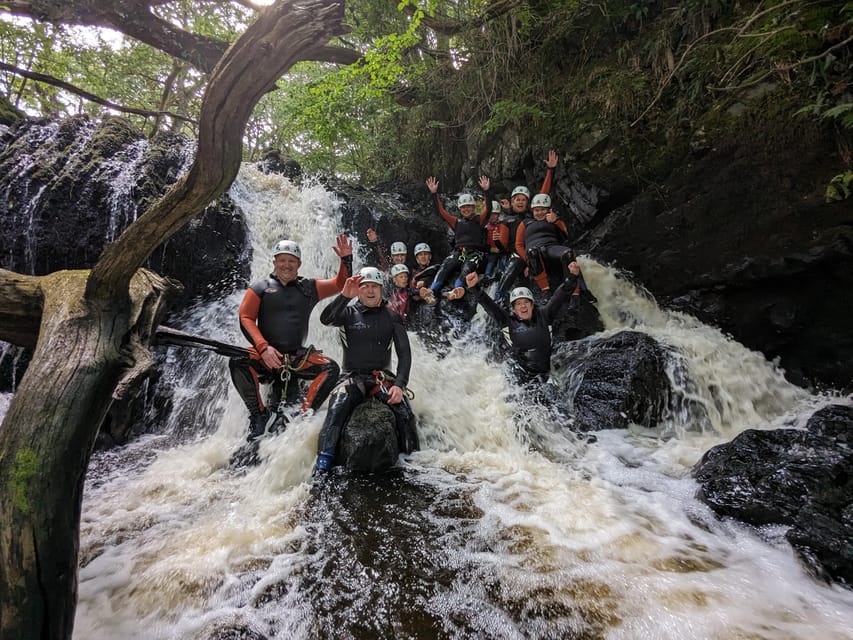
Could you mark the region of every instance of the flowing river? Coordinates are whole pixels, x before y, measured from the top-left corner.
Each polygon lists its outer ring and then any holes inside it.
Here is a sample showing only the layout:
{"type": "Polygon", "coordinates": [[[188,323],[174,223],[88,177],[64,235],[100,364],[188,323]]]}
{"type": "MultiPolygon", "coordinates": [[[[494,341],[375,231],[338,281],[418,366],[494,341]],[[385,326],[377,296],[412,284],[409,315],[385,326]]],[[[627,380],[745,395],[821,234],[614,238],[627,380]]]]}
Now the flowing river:
{"type": "MultiPolygon", "coordinates": [[[[385,478],[336,476],[312,488],[311,473],[324,412],[296,420],[285,432],[261,442],[262,463],[240,473],[228,469],[229,456],[246,437],[246,411],[231,387],[223,356],[172,347],[164,376],[175,392],[169,419],[126,447],[94,454],[83,501],[76,639],[347,638],[752,639],[853,639],[853,591],[816,582],[801,568],[780,527],[755,528],[720,519],[696,499],[690,469],[706,450],[748,428],[800,427],[815,408],[840,399],[813,395],[786,382],[780,372],[762,357],[689,316],[660,309],[648,295],[614,271],[585,258],[581,263],[609,334],[627,328],[648,333],[672,350],[673,409],[658,429],[603,430],[592,443],[556,427],[546,407],[520,406],[500,364],[489,358],[482,338],[485,316],[479,311],[469,335],[456,341],[445,358],[437,356],[412,333],[414,410],[419,418],[422,449],[385,478]]],[[[303,276],[331,277],[338,266],[332,248],[339,205],[322,186],[296,188],[284,179],[244,168],[230,193],[249,217],[255,251],[253,279],[270,272],[270,246],[282,236],[298,240],[303,250],[303,276]]],[[[240,292],[184,313],[178,328],[237,344],[245,344],[236,325],[240,292]]],[[[315,311],[309,341],[340,361],[341,351],[336,332],[318,323],[323,301],[315,311]]]]}

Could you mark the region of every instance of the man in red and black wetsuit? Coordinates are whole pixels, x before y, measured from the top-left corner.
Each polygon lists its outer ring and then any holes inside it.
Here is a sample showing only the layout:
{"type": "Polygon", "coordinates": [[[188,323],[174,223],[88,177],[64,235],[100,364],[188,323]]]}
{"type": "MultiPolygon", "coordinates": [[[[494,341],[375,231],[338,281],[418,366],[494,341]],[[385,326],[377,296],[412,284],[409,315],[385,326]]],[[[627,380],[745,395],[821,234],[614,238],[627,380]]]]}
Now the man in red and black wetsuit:
{"type": "MultiPolygon", "coordinates": [[[[511,207],[506,216],[505,223],[509,229],[508,240],[511,253],[515,248],[518,228],[525,218],[531,215],[529,206],[530,200],[530,190],[524,186],[517,186],[512,192],[510,203],[511,207]]],[[[498,286],[495,299],[499,303],[504,304],[508,293],[525,269],[526,261],[515,251],[510,257],[498,286]]],[[[539,193],[549,193],[551,189],[554,173],[558,164],[558,156],[554,150],[550,150],[545,161],[546,169],[546,175],[539,193]]]]}
{"type": "Polygon", "coordinates": [[[286,402],[294,401],[298,383],[290,378],[312,380],[301,406],[302,411],[319,408],[326,399],[337,381],[340,369],[336,362],[303,344],[307,336],[311,311],[319,301],[340,292],[352,270],[352,245],[346,235],[340,234],[333,251],[342,259],[337,276],[332,279],[317,280],[300,277],[297,272],[301,264],[301,251],[296,242],[281,239],[273,248],[273,273],[267,278],[253,283],[244,296],[239,309],[239,319],[242,332],[252,344],[249,360],[232,359],[229,363],[232,380],[250,413],[249,442],[263,434],[271,413],[261,400],[259,384],[273,382],[269,404],[277,403],[284,392],[286,402]]]}

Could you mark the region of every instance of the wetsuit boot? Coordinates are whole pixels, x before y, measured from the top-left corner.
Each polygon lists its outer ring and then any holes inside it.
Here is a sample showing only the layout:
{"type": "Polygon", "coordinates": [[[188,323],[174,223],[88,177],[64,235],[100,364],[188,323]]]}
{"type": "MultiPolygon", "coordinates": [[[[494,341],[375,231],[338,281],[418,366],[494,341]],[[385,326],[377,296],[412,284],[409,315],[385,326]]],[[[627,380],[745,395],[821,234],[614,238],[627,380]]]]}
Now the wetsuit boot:
{"type": "Polygon", "coordinates": [[[267,423],[271,415],[270,411],[266,410],[250,416],[249,421],[249,432],[247,438],[247,442],[251,442],[264,434],[266,430],[267,423]]]}

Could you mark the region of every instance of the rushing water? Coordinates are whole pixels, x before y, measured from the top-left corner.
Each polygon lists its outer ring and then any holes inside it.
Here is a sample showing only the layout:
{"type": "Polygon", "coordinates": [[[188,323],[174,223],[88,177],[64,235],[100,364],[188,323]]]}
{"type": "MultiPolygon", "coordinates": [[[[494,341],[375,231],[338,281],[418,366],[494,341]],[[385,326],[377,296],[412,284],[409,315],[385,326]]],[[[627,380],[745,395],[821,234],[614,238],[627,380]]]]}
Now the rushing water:
{"type": "MultiPolygon", "coordinates": [[[[337,476],[312,489],[310,475],[325,409],[295,422],[286,432],[261,442],[262,463],[240,474],[227,469],[228,458],[245,437],[246,411],[229,384],[225,360],[217,355],[169,353],[177,408],[158,434],[94,457],[83,503],[76,638],[390,638],[837,639],[853,637],[853,592],[815,582],[802,570],[779,528],[756,529],[718,518],[693,497],[697,487],[688,472],[704,451],[746,429],[801,425],[814,408],[828,401],[791,385],[760,356],[688,316],[660,310],[649,296],[610,269],[586,259],[581,262],[609,333],[627,327],[649,333],[672,350],[673,411],[657,429],[604,430],[593,444],[556,429],[545,408],[518,406],[500,364],[489,360],[481,339],[482,313],[474,320],[472,333],[440,358],[412,336],[414,363],[411,381],[423,448],[387,478],[337,476]],[[215,428],[199,434],[194,425],[213,423],[215,428]]],[[[337,204],[320,186],[297,189],[284,180],[244,169],[230,193],[250,217],[256,250],[253,277],[265,276],[272,260],[268,249],[280,237],[296,238],[303,248],[303,275],[329,278],[338,267],[333,247],[337,204]]],[[[242,345],[235,316],[240,293],[185,314],[182,329],[242,345]]],[[[309,340],[339,360],[337,333],[320,325],[316,309],[309,340]]]]}

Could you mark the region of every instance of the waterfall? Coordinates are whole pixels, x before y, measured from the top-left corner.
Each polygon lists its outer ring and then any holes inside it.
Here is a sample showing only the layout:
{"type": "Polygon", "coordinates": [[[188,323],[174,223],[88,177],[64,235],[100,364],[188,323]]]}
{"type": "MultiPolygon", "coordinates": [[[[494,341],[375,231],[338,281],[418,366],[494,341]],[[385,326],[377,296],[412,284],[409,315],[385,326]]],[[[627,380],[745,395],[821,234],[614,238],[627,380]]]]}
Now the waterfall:
{"type": "MultiPolygon", "coordinates": [[[[670,370],[675,406],[661,427],[601,431],[593,443],[556,428],[545,407],[523,405],[481,338],[487,318],[479,311],[469,335],[456,339],[447,355],[436,355],[413,334],[412,405],[419,420],[422,449],[384,479],[332,477],[323,487],[312,487],[310,476],[325,410],[295,420],[284,432],[261,441],[261,464],[238,473],[227,468],[229,456],[245,439],[247,413],[230,384],[224,357],[169,350],[166,374],[174,388],[173,409],[158,431],[117,450],[95,454],[87,480],[81,519],[79,599],[74,637],[82,639],[253,638],[600,638],[625,639],[746,638],[849,638],[853,624],[853,592],[812,581],[798,564],[779,527],[754,528],[719,518],[693,497],[697,487],[689,471],[704,451],[746,429],[801,425],[813,409],[831,400],[788,384],[777,367],[720,332],[685,315],[660,309],[648,294],[615,271],[588,258],[580,261],[608,332],[629,328],[650,334],[674,353],[670,370]]],[[[298,186],[244,166],[230,194],[249,217],[254,246],[253,279],[269,274],[273,242],[286,236],[300,243],[303,254],[302,276],[332,277],[339,261],[332,250],[340,205],[321,185],[298,186]]],[[[238,292],[183,313],[179,328],[228,342],[245,344],[237,325],[238,292]]],[[[338,333],[318,323],[323,301],[313,313],[309,341],[340,362],[338,333]]]]}

